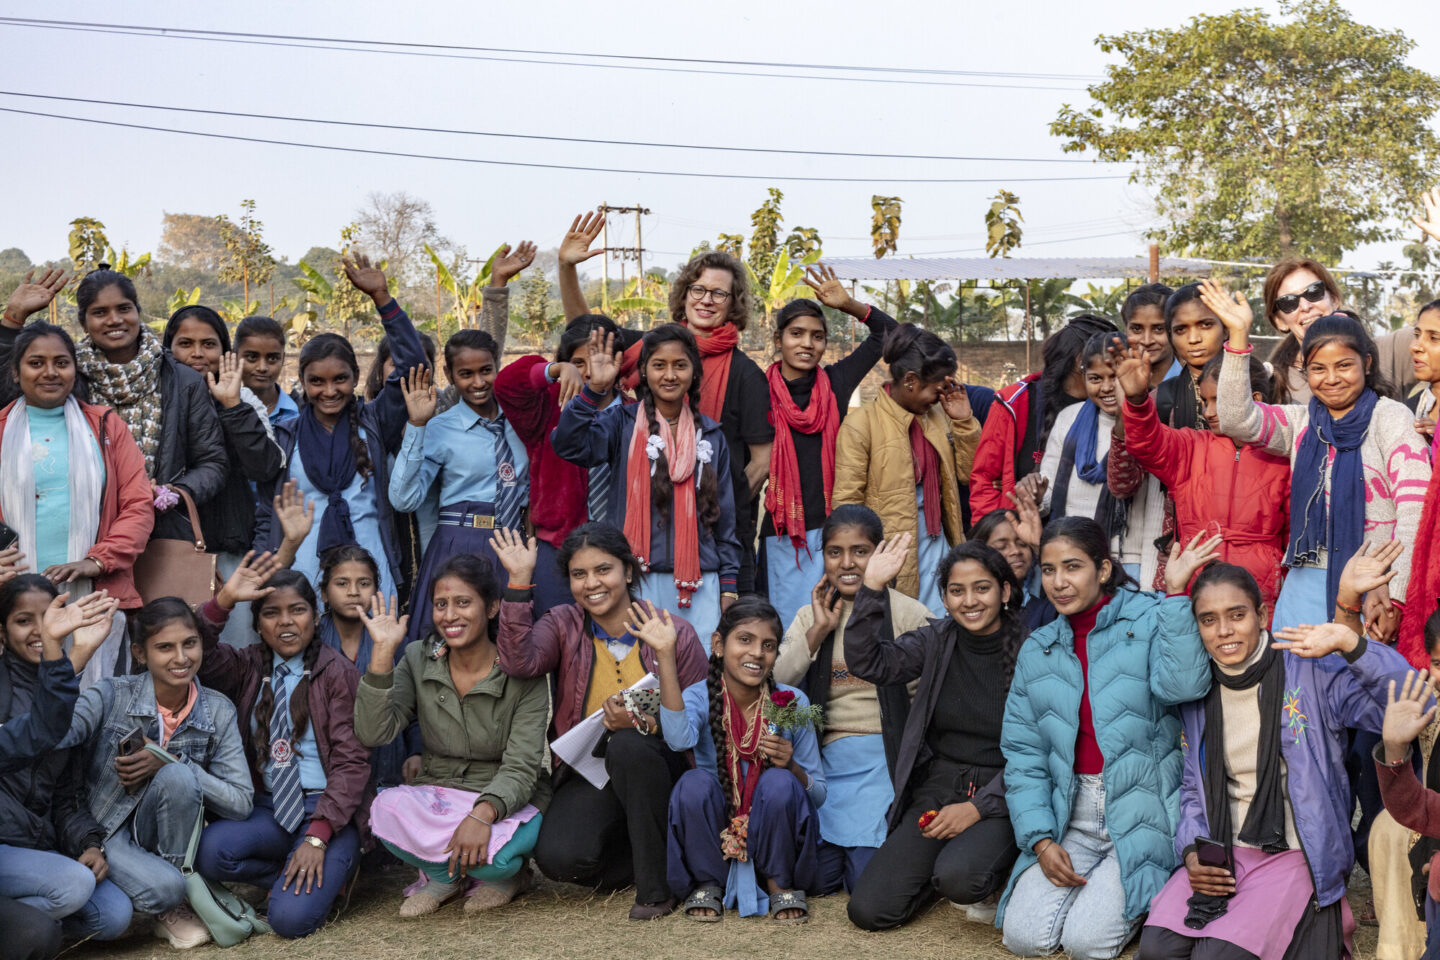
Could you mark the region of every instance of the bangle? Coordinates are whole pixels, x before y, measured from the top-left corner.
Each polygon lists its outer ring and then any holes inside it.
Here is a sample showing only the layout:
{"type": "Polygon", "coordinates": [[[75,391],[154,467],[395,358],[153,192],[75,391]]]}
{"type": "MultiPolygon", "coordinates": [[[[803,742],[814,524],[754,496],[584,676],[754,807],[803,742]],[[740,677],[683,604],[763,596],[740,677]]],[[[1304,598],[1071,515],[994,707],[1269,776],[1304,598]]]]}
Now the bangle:
{"type": "Polygon", "coordinates": [[[726,591],[721,593],[721,598],[723,599],[727,598],[734,599],[738,599],[738,593],[726,591]]]}
{"type": "Polygon", "coordinates": [[[535,584],[523,584],[507,583],[507,589],[518,590],[529,590],[534,589],[535,584]]]}
{"type": "Polygon", "coordinates": [[[1243,349],[1238,349],[1231,347],[1228,341],[1224,343],[1223,348],[1228,353],[1239,355],[1247,355],[1253,352],[1254,348],[1253,345],[1248,345],[1243,349]]]}
{"type": "Polygon", "coordinates": [[[473,810],[465,815],[467,818],[483,824],[487,826],[493,826],[493,821],[487,821],[475,815],[473,810]]]}
{"type": "Polygon", "coordinates": [[[1336,606],[1340,609],[1346,612],[1357,616],[1361,614],[1361,607],[1357,606],[1352,606],[1345,603],[1337,597],[1336,606]]]}

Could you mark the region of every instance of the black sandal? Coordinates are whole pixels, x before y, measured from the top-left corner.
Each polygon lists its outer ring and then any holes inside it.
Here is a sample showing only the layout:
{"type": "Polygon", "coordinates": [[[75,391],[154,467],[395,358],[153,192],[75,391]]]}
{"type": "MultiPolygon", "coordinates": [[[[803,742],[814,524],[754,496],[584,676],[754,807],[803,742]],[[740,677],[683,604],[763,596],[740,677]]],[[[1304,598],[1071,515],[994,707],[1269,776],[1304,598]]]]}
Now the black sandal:
{"type": "Polygon", "coordinates": [[[636,902],[629,910],[628,918],[633,921],[647,921],[661,918],[670,914],[676,909],[677,901],[672,897],[659,902],[649,903],[636,902]]]}
{"type": "Polygon", "coordinates": [[[804,891],[795,890],[782,892],[770,895],[769,901],[770,907],[769,913],[772,920],[780,924],[791,925],[800,925],[808,922],[808,901],[804,891]],[[784,910],[802,910],[802,915],[797,917],[781,918],[777,915],[784,910]]]}
{"type": "Polygon", "coordinates": [[[694,889],[684,902],[683,909],[686,917],[697,922],[717,922],[722,919],[724,890],[717,887],[702,886],[694,889]],[[709,909],[714,911],[713,915],[696,914],[691,911],[699,909],[709,909]]]}

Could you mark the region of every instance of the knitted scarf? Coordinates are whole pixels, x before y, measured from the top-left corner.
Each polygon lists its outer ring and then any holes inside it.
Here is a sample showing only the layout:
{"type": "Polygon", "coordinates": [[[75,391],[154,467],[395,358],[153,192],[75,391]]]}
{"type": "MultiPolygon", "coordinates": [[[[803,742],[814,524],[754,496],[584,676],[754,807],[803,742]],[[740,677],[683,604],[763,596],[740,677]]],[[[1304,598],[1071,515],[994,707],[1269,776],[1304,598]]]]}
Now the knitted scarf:
{"type": "Polygon", "coordinates": [[[664,416],[657,417],[657,434],[652,439],[645,402],[635,405],[635,422],[627,459],[624,533],[643,569],[648,572],[652,553],[652,505],[651,476],[656,466],[649,453],[664,454],[673,490],[670,517],[673,534],[672,566],[679,606],[689,608],[691,595],[700,587],[699,536],[696,500],[697,425],[687,397],[683,402],[678,424],[673,432],[664,416]]]}
{"type": "Polygon", "coordinates": [[[814,372],[814,384],[807,409],[801,410],[792,396],[780,371],[780,364],[774,362],[767,371],[771,404],[771,420],[776,429],[770,464],[769,481],[764,506],[772,517],[777,537],[788,535],[797,553],[805,543],[806,519],[804,512],[803,484],[791,430],[807,434],[821,434],[822,476],[826,515],[830,513],[835,467],[835,447],[840,419],[837,402],[827,373],[818,367],[814,372]]]}
{"type": "Polygon", "coordinates": [[[146,475],[153,481],[157,480],[155,459],[160,443],[163,417],[160,378],[164,362],[164,349],[155,334],[142,324],[139,331],[137,355],[128,363],[112,364],[88,336],[77,345],[77,366],[89,382],[92,402],[112,408],[128,426],[144,457],[146,475]]]}
{"type": "Polygon", "coordinates": [[[327,430],[319,421],[312,406],[307,403],[301,409],[297,429],[297,447],[303,451],[302,466],[313,487],[327,497],[327,505],[320,522],[316,545],[317,557],[333,546],[357,543],[350,512],[350,506],[344,495],[357,473],[357,464],[350,437],[348,417],[352,416],[352,411],[343,412],[331,430],[327,430]]]}
{"type": "Polygon", "coordinates": [[[1319,399],[1312,397],[1309,404],[1309,427],[1302,435],[1292,469],[1290,513],[1291,538],[1285,563],[1291,566],[1318,565],[1322,550],[1328,554],[1326,609],[1334,609],[1341,570],[1362,543],[1366,497],[1361,446],[1369,428],[1378,395],[1366,387],[1349,413],[1337,422],[1319,399]],[[1330,472],[1330,489],[1328,497],[1324,486],[1327,466],[1330,472]],[[1333,465],[1329,456],[1334,449],[1333,465]]]}

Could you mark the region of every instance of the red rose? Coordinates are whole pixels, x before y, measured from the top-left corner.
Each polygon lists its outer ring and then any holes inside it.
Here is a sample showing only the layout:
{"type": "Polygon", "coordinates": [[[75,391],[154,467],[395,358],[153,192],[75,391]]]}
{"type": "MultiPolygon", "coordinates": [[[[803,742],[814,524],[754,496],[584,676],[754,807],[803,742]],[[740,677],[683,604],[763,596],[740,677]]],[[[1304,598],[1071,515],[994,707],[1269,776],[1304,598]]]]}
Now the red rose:
{"type": "Polygon", "coordinates": [[[918,826],[922,831],[929,826],[932,821],[938,816],[938,811],[934,810],[928,810],[922,814],[918,821],[918,826]]]}
{"type": "Polygon", "coordinates": [[[771,703],[776,707],[782,709],[790,706],[795,699],[795,695],[792,691],[784,690],[777,690],[770,695],[771,703]]]}

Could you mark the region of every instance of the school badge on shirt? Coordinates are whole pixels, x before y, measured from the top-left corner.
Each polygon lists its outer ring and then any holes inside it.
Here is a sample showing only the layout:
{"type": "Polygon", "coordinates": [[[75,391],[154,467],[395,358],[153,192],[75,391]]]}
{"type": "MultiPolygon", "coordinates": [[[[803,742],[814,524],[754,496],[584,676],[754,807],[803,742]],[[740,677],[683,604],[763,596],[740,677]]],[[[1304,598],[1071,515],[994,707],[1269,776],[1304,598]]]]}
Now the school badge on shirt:
{"type": "Polygon", "coordinates": [[[499,464],[498,469],[498,475],[501,481],[507,485],[513,485],[516,481],[516,471],[513,462],[506,461],[499,464]]]}

